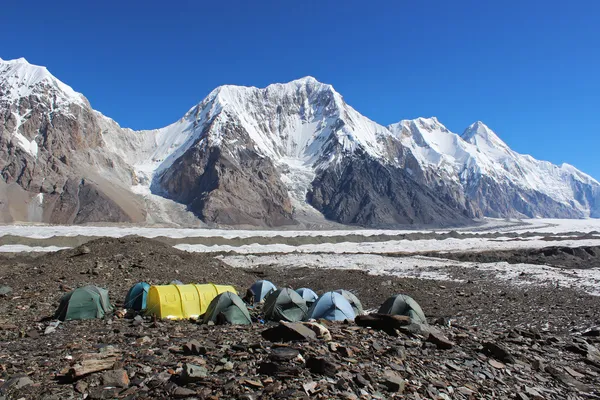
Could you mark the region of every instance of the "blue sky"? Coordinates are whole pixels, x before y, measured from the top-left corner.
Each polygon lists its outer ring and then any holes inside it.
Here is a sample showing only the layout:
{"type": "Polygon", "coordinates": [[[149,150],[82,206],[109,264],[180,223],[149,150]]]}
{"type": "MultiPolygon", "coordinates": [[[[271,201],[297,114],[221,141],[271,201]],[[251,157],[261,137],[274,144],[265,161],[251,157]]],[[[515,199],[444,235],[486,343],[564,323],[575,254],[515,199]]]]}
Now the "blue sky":
{"type": "Polygon", "coordinates": [[[89,1],[4,0],[2,8],[0,57],[6,59],[25,57],[32,63],[47,66],[54,75],[88,97],[93,107],[118,121],[121,125],[137,129],[156,128],[171,124],[220,84],[236,84],[262,87],[274,82],[284,82],[308,75],[333,85],[357,111],[384,125],[408,118],[436,116],[450,129],[459,133],[475,120],[482,120],[515,150],[557,163],[567,162],[600,179],[600,164],[597,160],[600,147],[600,2],[596,1],[402,1],[229,1],[213,2],[191,1],[89,1]]]}

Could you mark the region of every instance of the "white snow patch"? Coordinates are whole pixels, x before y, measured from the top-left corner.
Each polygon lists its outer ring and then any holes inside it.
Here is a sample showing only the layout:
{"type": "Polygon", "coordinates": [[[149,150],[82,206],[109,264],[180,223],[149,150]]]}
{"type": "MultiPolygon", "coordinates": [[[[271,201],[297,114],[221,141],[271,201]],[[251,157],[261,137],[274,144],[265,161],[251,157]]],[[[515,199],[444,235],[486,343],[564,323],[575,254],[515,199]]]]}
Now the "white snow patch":
{"type": "Polygon", "coordinates": [[[16,245],[0,245],[0,253],[8,253],[31,252],[54,252],[71,248],[69,247],[47,246],[38,246],[16,245]]]}
{"type": "Polygon", "coordinates": [[[179,244],[174,247],[189,252],[235,252],[241,254],[286,253],[296,252],[303,253],[330,253],[341,254],[364,253],[413,253],[437,251],[444,252],[454,252],[535,248],[541,248],[551,246],[565,246],[569,247],[586,246],[600,246],[600,239],[546,241],[538,239],[523,239],[519,241],[497,241],[481,238],[457,239],[450,238],[442,240],[431,239],[423,240],[393,240],[382,242],[352,242],[332,243],[310,244],[294,246],[285,244],[252,244],[239,246],[221,245],[210,246],[199,244],[179,244]]]}

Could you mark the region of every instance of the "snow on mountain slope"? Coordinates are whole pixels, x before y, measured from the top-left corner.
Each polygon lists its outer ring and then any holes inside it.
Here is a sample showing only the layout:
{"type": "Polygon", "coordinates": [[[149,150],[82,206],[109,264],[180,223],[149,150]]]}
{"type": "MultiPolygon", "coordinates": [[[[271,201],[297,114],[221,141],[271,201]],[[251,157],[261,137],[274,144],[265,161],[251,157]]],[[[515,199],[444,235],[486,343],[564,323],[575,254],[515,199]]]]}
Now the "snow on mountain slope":
{"type": "Polygon", "coordinates": [[[50,74],[46,68],[29,64],[25,59],[0,62],[0,170],[6,187],[16,184],[27,192],[26,203],[41,197],[39,208],[55,222],[87,221],[91,218],[140,219],[142,215],[131,216],[141,195],[149,212],[146,222],[168,222],[172,217],[193,225],[194,214],[216,223],[287,224],[302,216],[320,225],[326,217],[342,223],[374,224],[398,223],[451,224],[481,215],[504,216],[525,216],[569,217],[600,216],[600,186],[597,181],[569,165],[556,166],[513,151],[492,131],[481,122],[473,124],[461,135],[452,133],[434,118],[403,121],[386,128],[366,118],[349,106],[333,87],[310,77],[262,88],[225,85],[217,88],[176,122],[161,129],[137,131],[120,127],[116,122],[92,109],[85,97],[50,74]],[[86,207],[85,214],[79,209],[83,199],[86,207]]]}
{"type": "Polygon", "coordinates": [[[389,126],[390,130],[410,149],[423,167],[440,174],[444,178],[462,184],[467,192],[471,186],[476,185],[481,177],[487,177],[500,184],[514,186],[527,191],[535,191],[580,212],[583,217],[591,214],[589,199],[582,199],[578,192],[578,184],[589,186],[594,191],[598,192],[600,184],[591,177],[566,164],[558,166],[546,161],[539,161],[530,156],[517,153],[512,150],[488,127],[480,121],[470,125],[461,136],[451,132],[435,118],[420,118],[413,120],[405,120],[389,126]]]}
{"type": "Polygon", "coordinates": [[[224,133],[232,126],[236,126],[248,134],[251,144],[258,153],[272,160],[282,172],[282,177],[297,210],[317,216],[317,212],[305,202],[306,193],[315,176],[315,171],[340,158],[344,154],[350,154],[359,149],[376,158],[386,158],[386,151],[383,142],[393,137],[386,128],[371,121],[346,104],[341,96],[330,85],[322,84],[310,76],[284,84],[274,84],[262,89],[254,87],[222,86],[213,91],[199,104],[188,111],[182,119],[162,129],[136,132],[105,129],[104,139],[108,148],[133,165],[140,183],[149,189],[153,179],[167,169],[196,142],[203,141],[210,147],[222,147],[230,149],[243,148],[249,145],[237,137],[225,137],[224,133]]]}
{"type": "Polygon", "coordinates": [[[57,89],[54,93],[56,94],[55,100],[55,104],[62,105],[67,105],[72,103],[85,104],[85,100],[82,95],[76,92],[69,86],[65,84],[50,74],[46,67],[34,65],[30,64],[25,58],[21,58],[13,60],[2,60],[0,57],[0,75],[2,79],[0,83],[0,88],[3,101],[14,101],[32,94],[41,94],[41,89],[45,87],[51,86],[57,89]]]}

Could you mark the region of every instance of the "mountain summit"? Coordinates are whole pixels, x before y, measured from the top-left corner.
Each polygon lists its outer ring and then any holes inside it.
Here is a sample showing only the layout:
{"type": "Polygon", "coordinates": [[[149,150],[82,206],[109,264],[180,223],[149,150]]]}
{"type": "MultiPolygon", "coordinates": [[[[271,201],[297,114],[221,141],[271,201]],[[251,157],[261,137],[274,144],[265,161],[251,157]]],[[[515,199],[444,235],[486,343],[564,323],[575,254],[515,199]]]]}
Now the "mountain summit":
{"type": "Polygon", "coordinates": [[[332,86],[307,77],[262,88],[226,85],[217,88],[174,123],[158,130],[136,131],[121,128],[116,122],[92,109],[84,97],[51,75],[47,69],[21,60],[0,61],[0,168],[0,216],[2,221],[41,221],[58,223],[143,221],[192,225],[202,223],[247,226],[278,226],[282,225],[329,226],[334,223],[387,227],[403,225],[446,226],[466,224],[478,216],[511,217],[574,217],[600,216],[600,183],[569,165],[557,166],[514,152],[482,121],[469,126],[461,136],[450,131],[434,117],[402,121],[385,128],[354,110],[332,86]]]}

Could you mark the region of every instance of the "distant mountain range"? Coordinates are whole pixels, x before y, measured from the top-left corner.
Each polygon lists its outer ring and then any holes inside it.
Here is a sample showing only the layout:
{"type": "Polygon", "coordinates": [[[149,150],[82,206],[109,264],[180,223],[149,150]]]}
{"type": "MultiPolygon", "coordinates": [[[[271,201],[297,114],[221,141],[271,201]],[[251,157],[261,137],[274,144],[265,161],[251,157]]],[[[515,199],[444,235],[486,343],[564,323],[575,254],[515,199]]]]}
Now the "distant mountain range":
{"type": "Polygon", "coordinates": [[[274,84],[265,88],[220,86],[176,122],[158,130],[138,131],[122,128],[113,120],[92,109],[87,99],[51,75],[46,68],[29,64],[25,59],[0,61],[0,222],[28,221],[66,224],[99,222],[161,223],[187,225],[284,226],[323,227],[338,223],[377,227],[419,226],[446,227],[467,224],[480,217],[539,217],[572,218],[600,217],[600,183],[568,164],[559,166],[514,152],[483,122],[472,123],[461,135],[451,132],[435,118],[408,119],[386,127],[373,122],[350,107],[333,87],[308,77],[283,84],[274,84]]]}

